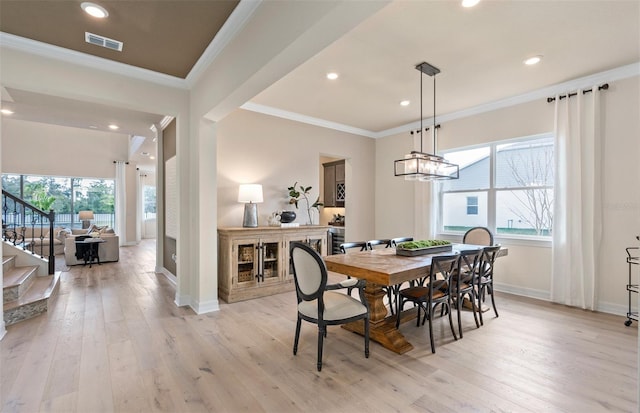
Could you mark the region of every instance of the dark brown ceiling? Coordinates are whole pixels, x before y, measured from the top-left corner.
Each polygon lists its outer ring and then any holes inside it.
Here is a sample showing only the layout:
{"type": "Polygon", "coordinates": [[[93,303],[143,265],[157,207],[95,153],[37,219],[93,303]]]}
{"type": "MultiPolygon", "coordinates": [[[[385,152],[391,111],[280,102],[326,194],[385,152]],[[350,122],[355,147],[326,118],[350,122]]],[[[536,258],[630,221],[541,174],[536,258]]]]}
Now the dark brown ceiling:
{"type": "Polygon", "coordinates": [[[42,1],[36,0],[0,0],[0,31],[154,71],[184,79],[237,5],[239,0],[104,0],[92,1],[106,9],[110,15],[104,19],[97,19],[86,14],[80,7],[81,1],[55,0],[42,1]],[[124,42],[122,53],[90,44],[85,42],[85,31],[124,42]]]}

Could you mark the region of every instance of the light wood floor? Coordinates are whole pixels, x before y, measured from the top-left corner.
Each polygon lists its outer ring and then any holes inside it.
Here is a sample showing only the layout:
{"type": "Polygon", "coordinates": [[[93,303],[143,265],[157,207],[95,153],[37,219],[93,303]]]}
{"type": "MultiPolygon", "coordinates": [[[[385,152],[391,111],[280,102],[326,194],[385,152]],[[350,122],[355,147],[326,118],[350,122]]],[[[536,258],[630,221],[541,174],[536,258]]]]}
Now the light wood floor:
{"type": "Polygon", "coordinates": [[[637,412],[637,324],[625,328],[622,317],[590,312],[503,294],[498,294],[499,319],[486,312],[485,325],[476,330],[471,313],[464,313],[465,338],[453,342],[445,319],[435,321],[436,355],[430,352],[428,330],[408,323],[400,328],[416,348],[403,355],[394,354],[372,342],[370,359],[364,359],[362,338],[338,327],[330,328],[325,345],[323,372],[316,372],[316,329],[304,323],[298,356],[291,355],[295,323],[295,297],[294,292],[230,305],[222,303],[220,312],[197,316],[191,309],[176,307],[173,302],[174,288],[160,275],[154,274],[154,243],[147,241],[140,246],[122,248],[120,262],[88,267],[77,266],[64,273],[56,307],[48,314],[10,327],[0,346],[2,412],[229,412],[637,412]]]}

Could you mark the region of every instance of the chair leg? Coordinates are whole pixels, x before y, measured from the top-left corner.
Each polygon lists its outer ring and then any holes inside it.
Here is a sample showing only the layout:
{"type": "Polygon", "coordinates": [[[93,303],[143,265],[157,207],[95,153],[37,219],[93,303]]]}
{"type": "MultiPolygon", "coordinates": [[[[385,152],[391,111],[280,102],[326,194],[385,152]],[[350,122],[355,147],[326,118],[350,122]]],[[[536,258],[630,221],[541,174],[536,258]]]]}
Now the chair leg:
{"type": "Polygon", "coordinates": [[[369,331],[369,319],[367,316],[364,320],[365,344],[365,358],[369,358],[369,331]]]}
{"type": "Polygon", "coordinates": [[[457,295],[456,306],[457,310],[457,314],[458,328],[460,336],[460,338],[463,338],[463,335],[461,321],[461,308],[463,304],[462,299],[463,301],[463,297],[458,294],[457,295]]]}
{"type": "Polygon", "coordinates": [[[321,372],[322,364],[323,341],[323,340],[326,334],[326,326],[319,326],[318,335],[318,339],[317,360],[317,370],[321,372]]]}
{"type": "MultiPolygon", "coordinates": [[[[458,339],[456,334],[455,332],[452,315],[451,306],[451,302],[447,302],[449,303],[446,303],[448,308],[448,315],[450,326],[451,331],[454,338],[454,340],[457,340],[458,339]]],[[[444,302],[442,305],[444,306],[444,302]]]]}
{"type": "Polygon", "coordinates": [[[473,290],[468,293],[470,302],[472,306],[472,309],[475,323],[477,328],[481,327],[480,326],[477,314],[477,312],[481,312],[481,308],[479,305],[476,309],[475,293],[473,290]]]}
{"type": "Polygon", "coordinates": [[[478,286],[477,299],[477,301],[479,313],[479,317],[480,325],[483,325],[482,303],[482,296],[484,292],[484,289],[481,283],[478,286]]]}
{"type": "Polygon", "coordinates": [[[301,319],[298,315],[298,317],[296,325],[296,331],[294,340],[293,353],[295,356],[297,353],[298,345],[299,341],[299,337],[301,328],[301,319]]]}
{"type": "Polygon", "coordinates": [[[492,304],[496,317],[499,317],[496,306],[494,296],[494,292],[492,283],[490,284],[489,285],[489,290],[491,297],[492,304]]]}
{"type": "Polygon", "coordinates": [[[425,317],[428,317],[429,325],[429,330],[430,342],[432,353],[435,353],[435,346],[433,334],[433,329],[432,325],[433,321],[432,322],[433,316],[433,308],[429,306],[430,308],[427,310],[429,314],[425,314],[425,317]]]}

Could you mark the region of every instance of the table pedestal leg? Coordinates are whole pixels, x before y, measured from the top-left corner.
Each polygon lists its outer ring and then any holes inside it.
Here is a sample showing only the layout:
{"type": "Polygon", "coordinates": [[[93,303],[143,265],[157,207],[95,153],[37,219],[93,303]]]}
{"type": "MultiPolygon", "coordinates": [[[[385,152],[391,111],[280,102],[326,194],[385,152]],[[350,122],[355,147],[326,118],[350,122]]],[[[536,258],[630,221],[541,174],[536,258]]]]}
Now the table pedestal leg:
{"type": "MultiPolygon", "coordinates": [[[[367,282],[365,289],[365,298],[369,304],[370,312],[370,339],[379,343],[384,347],[399,354],[402,354],[414,348],[398,330],[395,326],[396,320],[396,316],[391,316],[387,317],[387,310],[384,304],[383,299],[386,295],[381,286],[374,283],[367,282]]],[[[343,325],[344,329],[364,335],[364,324],[362,320],[343,325]]],[[[417,311],[414,309],[402,312],[401,318],[401,322],[407,321],[416,317],[417,311]]]]}

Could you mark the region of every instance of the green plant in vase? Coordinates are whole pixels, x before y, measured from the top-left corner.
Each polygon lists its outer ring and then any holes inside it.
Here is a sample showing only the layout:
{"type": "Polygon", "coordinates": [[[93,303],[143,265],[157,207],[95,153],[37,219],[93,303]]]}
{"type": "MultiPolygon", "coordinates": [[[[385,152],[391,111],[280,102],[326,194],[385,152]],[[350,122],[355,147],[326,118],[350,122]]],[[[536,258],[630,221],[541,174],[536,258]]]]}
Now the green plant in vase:
{"type": "Polygon", "coordinates": [[[298,210],[298,204],[301,200],[305,200],[307,212],[308,213],[309,225],[313,224],[312,210],[315,209],[319,214],[319,207],[324,206],[319,200],[319,195],[315,201],[312,205],[309,198],[312,187],[311,186],[305,187],[301,185],[299,187],[297,181],[293,185],[287,188],[289,197],[289,204],[293,204],[298,210]]]}

